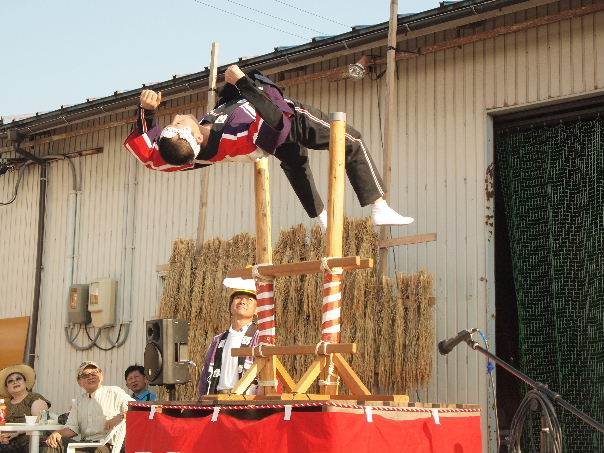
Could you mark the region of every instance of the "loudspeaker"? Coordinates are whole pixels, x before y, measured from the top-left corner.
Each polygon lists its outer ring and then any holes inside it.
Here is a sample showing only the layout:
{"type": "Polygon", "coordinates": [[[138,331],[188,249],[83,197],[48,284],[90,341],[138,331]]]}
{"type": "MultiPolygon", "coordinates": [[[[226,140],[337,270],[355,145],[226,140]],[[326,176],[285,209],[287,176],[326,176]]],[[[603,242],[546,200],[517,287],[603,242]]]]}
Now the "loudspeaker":
{"type": "Polygon", "coordinates": [[[162,385],[183,384],[190,380],[188,359],[188,343],[189,321],[177,319],[157,319],[146,321],[146,345],[144,355],[144,364],[146,375],[151,385],[162,385]]]}

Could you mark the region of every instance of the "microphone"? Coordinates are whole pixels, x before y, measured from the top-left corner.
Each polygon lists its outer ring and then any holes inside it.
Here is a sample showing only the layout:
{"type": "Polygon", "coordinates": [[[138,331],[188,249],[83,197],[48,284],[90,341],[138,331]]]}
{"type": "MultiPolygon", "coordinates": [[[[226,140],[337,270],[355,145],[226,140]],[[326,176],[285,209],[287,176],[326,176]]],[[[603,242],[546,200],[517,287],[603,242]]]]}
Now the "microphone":
{"type": "Polygon", "coordinates": [[[479,329],[474,328],[470,330],[464,330],[460,331],[457,335],[452,338],[440,341],[438,344],[438,350],[441,355],[446,355],[452,351],[457,345],[463,341],[467,341],[471,340],[471,335],[479,329]]]}

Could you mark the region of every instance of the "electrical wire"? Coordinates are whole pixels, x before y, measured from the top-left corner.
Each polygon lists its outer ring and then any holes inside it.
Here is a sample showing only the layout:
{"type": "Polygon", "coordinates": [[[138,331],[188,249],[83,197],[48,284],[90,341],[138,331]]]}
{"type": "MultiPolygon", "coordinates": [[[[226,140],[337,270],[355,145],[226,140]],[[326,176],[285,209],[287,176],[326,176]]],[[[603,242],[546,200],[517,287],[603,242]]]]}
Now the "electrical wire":
{"type": "Polygon", "coordinates": [[[228,15],[237,17],[267,28],[271,29],[303,39],[309,39],[307,37],[278,28],[250,18],[240,15],[231,11],[228,11],[211,4],[205,2],[200,0],[192,0],[195,2],[202,5],[215,9],[228,15]]]}
{"type": "Polygon", "coordinates": [[[69,325],[65,326],[65,332],[67,340],[71,346],[75,349],[79,351],[83,351],[90,350],[95,344],[96,340],[100,334],[100,331],[98,332],[96,337],[93,339],[89,337],[90,343],[84,346],[76,343],[75,341],[79,334],[81,330],[82,325],[78,323],[78,329],[74,335],[70,334],[73,329],[74,325],[69,325]]]}
{"type": "Polygon", "coordinates": [[[549,444],[546,450],[555,453],[562,453],[562,434],[560,425],[552,402],[540,391],[536,389],[531,389],[525,396],[518,408],[512,420],[510,428],[510,453],[521,453],[521,443],[523,431],[527,417],[532,412],[536,410],[532,407],[540,407],[541,411],[541,432],[547,434],[541,437],[541,441],[549,444]]]}
{"type": "Polygon", "coordinates": [[[9,205],[15,201],[17,196],[19,187],[26,167],[27,167],[27,163],[20,168],[16,184],[15,185],[12,198],[7,202],[0,202],[0,206],[5,206],[9,205]]]}
{"type": "MultiPolygon", "coordinates": [[[[107,348],[100,346],[97,342],[103,329],[101,328],[100,327],[96,334],[94,340],[92,338],[88,330],[88,326],[84,326],[85,331],[87,336],[88,336],[89,340],[93,341],[95,346],[101,350],[104,351],[109,351],[115,348],[116,347],[112,345],[111,347],[107,348]]],[[[120,325],[120,329],[121,331],[121,327],[120,325]]],[[[118,336],[119,338],[119,333],[118,336]]]]}
{"type": "MultiPolygon", "coordinates": [[[[491,390],[493,398],[495,415],[495,423],[497,443],[497,450],[499,451],[501,447],[500,430],[499,426],[498,405],[497,400],[495,383],[493,377],[493,372],[495,369],[495,364],[487,359],[487,372],[489,376],[489,386],[491,390]]],[[[480,336],[483,341],[486,350],[489,351],[489,346],[487,337],[479,328],[478,332],[480,336]]]]}
{"type": "Polygon", "coordinates": [[[348,25],[332,19],[325,17],[313,12],[305,10],[294,5],[293,5],[281,0],[275,0],[275,2],[279,3],[309,15],[337,24],[348,28],[352,28],[352,27],[348,25]]]}
{"type": "Polygon", "coordinates": [[[116,348],[120,347],[124,344],[128,337],[129,332],[131,323],[130,321],[120,323],[116,340],[114,341],[111,337],[110,333],[107,331],[107,340],[112,346],[116,348]],[[125,326],[123,339],[121,338],[122,330],[125,326]]]}
{"type": "Polygon", "coordinates": [[[277,16],[271,14],[261,10],[256,9],[233,0],[225,0],[231,3],[245,8],[248,10],[253,11],[271,18],[279,20],[298,27],[311,31],[318,33],[325,33],[321,31],[314,28],[299,24],[293,21],[277,16]]]}

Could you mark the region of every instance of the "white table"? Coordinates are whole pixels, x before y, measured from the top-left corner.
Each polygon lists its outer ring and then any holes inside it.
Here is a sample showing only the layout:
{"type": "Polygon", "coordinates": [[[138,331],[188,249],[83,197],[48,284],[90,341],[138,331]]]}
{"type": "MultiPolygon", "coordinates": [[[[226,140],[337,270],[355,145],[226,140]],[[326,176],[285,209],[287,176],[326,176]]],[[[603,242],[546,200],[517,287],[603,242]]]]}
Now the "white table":
{"type": "Polygon", "coordinates": [[[0,425],[0,432],[26,432],[30,437],[30,453],[39,453],[39,446],[40,434],[45,431],[56,431],[64,428],[64,425],[56,424],[37,424],[15,423],[7,423],[4,425],[0,425]]]}

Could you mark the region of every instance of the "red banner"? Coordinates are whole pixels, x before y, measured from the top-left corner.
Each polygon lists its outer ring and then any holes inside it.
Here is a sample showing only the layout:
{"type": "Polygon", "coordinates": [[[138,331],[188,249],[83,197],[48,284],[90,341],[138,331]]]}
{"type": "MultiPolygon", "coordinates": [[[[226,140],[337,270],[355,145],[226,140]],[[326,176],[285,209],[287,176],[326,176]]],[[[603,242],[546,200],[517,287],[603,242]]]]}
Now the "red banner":
{"type": "Polygon", "coordinates": [[[425,453],[480,453],[482,449],[481,428],[481,416],[472,414],[456,414],[452,416],[440,416],[438,425],[432,416],[413,420],[396,420],[374,413],[370,423],[364,414],[336,412],[292,412],[290,420],[284,420],[284,412],[273,414],[259,420],[240,420],[223,411],[213,423],[211,414],[203,417],[181,418],[156,412],[151,420],[148,411],[128,411],[127,418],[126,453],[146,452],[153,453],[179,452],[184,453],[310,453],[349,453],[364,452],[379,453],[402,452],[425,453]]]}

